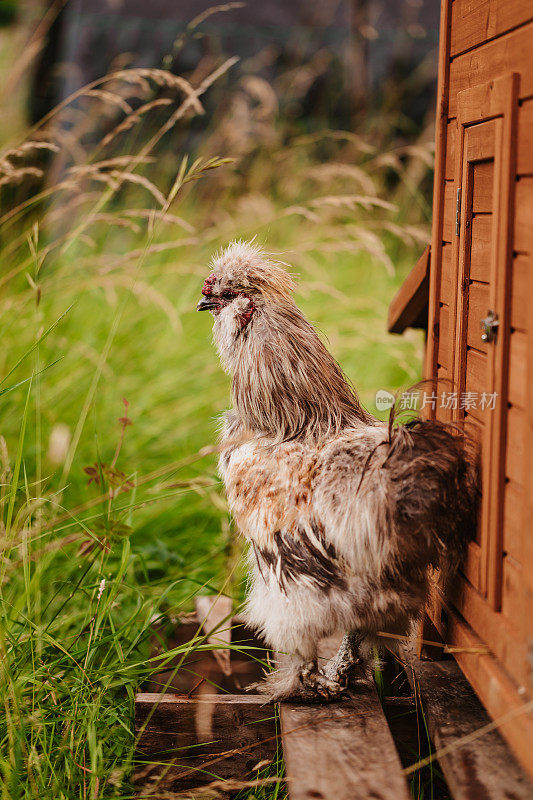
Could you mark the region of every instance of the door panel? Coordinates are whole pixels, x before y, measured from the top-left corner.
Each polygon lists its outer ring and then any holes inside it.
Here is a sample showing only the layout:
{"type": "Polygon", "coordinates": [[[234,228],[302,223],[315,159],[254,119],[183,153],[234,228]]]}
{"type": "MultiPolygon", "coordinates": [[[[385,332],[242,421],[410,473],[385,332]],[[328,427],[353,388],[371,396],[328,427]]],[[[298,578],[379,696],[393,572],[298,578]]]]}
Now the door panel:
{"type": "MultiPolygon", "coordinates": [[[[479,527],[464,569],[464,577],[493,612],[501,611],[504,585],[506,611],[513,607],[509,587],[513,585],[515,559],[504,563],[503,535],[506,474],[516,482],[516,475],[509,475],[512,460],[506,455],[509,382],[510,312],[512,262],[512,209],[514,184],[513,133],[515,128],[518,91],[518,76],[510,75],[484,85],[472,88],[459,95],[455,137],[455,186],[460,188],[452,261],[456,266],[456,291],[450,315],[455,319],[455,342],[451,370],[459,398],[475,399],[475,405],[459,402],[453,418],[476,436],[481,448],[482,488],[482,504],[479,527]]],[[[465,592],[457,605],[464,617],[472,623],[468,600],[472,592],[465,592]]],[[[522,396],[522,387],[514,374],[512,396],[522,396]]],[[[516,446],[516,425],[511,421],[511,445],[516,446]]]]}

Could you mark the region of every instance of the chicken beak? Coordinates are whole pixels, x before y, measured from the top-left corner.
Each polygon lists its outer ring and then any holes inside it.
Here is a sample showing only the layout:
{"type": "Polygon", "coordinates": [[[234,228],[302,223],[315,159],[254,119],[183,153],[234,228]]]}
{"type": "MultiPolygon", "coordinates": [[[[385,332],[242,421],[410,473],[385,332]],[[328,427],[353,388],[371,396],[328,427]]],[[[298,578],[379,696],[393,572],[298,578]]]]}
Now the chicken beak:
{"type": "Polygon", "coordinates": [[[218,307],[217,301],[211,298],[207,297],[203,297],[198,303],[196,307],[196,311],[210,310],[218,307]]]}

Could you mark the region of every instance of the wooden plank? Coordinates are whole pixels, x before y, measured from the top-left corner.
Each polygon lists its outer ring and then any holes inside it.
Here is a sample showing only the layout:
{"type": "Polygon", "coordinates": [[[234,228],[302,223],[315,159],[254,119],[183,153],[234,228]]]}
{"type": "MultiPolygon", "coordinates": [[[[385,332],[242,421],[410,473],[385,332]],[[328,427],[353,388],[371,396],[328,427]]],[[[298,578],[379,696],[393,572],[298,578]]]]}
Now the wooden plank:
{"type": "Polygon", "coordinates": [[[502,609],[502,614],[511,620],[520,619],[523,613],[523,599],[522,570],[521,565],[508,554],[506,554],[503,559],[502,609]]]}
{"type": "MultiPolygon", "coordinates": [[[[369,800],[408,800],[410,796],[397,752],[374,685],[369,684],[360,688],[343,702],[317,705],[286,703],[279,705],[284,756],[291,800],[369,800]]],[[[322,656],[329,657],[335,652],[337,643],[328,642],[320,651],[322,656]]]]}
{"type": "Polygon", "coordinates": [[[311,706],[300,704],[282,704],[280,711],[284,755],[291,800],[307,800],[311,798],[327,800],[366,800],[370,797],[376,800],[408,800],[409,794],[392,737],[374,689],[357,693],[349,700],[335,704],[311,706]]]}
{"type": "MultiPolygon", "coordinates": [[[[533,696],[533,669],[531,663],[531,642],[533,642],[533,537],[531,533],[533,529],[533,404],[531,400],[533,393],[533,326],[530,322],[528,333],[527,362],[525,366],[529,401],[526,410],[526,422],[523,434],[525,438],[526,459],[526,482],[524,486],[524,493],[525,499],[522,518],[523,546],[524,601],[523,624],[522,630],[524,639],[528,644],[529,669],[527,671],[526,684],[531,696],[533,696]]],[[[530,258],[526,282],[523,289],[524,293],[527,297],[527,305],[530,311],[533,307],[533,271],[530,258]]]]}
{"type": "Polygon", "coordinates": [[[523,521],[524,495],[524,489],[520,486],[509,479],[506,483],[504,493],[504,535],[503,540],[504,552],[512,557],[518,563],[523,563],[523,544],[522,533],[523,521]]]}
{"type": "Polygon", "coordinates": [[[456,192],[454,182],[446,181],[444,188],[443,209],[443,219],[442,242],[452,242],[455,235],[456,192]]]}
{"type": "MultiPolygon", "coordinates": [[[[483,213],[492,213],[493,207],[494,159],[474,164],[473,170],[474,174],[473,179],[473,192],[472,211],[474,214],[483,213]]],[[[494,139],[491,140],[492,148],[494,148],[494,139]]],[[[487,126],[491,123],[485,123],[483,127],[487,126]]]]}
{"type": "Polygon", "coordinates": [[[515,199],[514,250],[523,253],[533,253],[533,177],[526,177],[516,181],[515,199]]]}
{"type": "Polygon", "coordinates": [[[524,101],[519,110],[518,115],[517,156],[517,175],[533,175],[533,98],[524,101]]]}
{"type": "Polygon", "coordinates": [[[390,333],[401,333],[408,327],[427,327],[427,313],[429,286],[430,249],[428,245],[405,280],[400,289],[393,299],[389,307],[388,322],[387,326],[390,333]]]}
{"type": "Polygon", "coordinates": [[[192,698],[171,694],[141,693],[135,697],[135,731],[138,738],[137,756],[154,765],[150,777],[157,785],[159,791],[172,792],[208,783],[216,777],[223,780],[246,778],[260,760],[273,758],[276,751],[276,729],[273,709],[265,706],[264,697],[256,695],[208,695],[192,698]]]}
{"type": "Polygon", "coordinates": [[[455,118],[448,121],[446,129],[446,146],[445,165],[444,178],[453,182],[455,174],[456,144],[457,126],[455,118]]]}
{"type": "MultiPolygon", "coordinates": [[[[371,796],[377,799],[392,796],[407,800],[407,785],[402,773],[399,758],[373,684],[361,687],[347,700],[339,703],[314,705],[295,703],[282,703],[280,709],[283,747],[291,800],[303,798],[334,798],[355,800],[371,796]],[[383,783],[384,772],[388,779],[383,783]]],[[[332,658],[338,648],[341,638],[333,637],[322,642],[319,651],[320,659],[332,658]]]]}
{"type": "MultiPolygon", "coordinates": [[[[493,719],[501,720],[497,727],[532,780],[533,778],[533,763],[531,743],[533,739],[533,712],[528,703],[528,696],[518,692],[516,684],[509,676],[498,661],[489,655],[482,655],[484,644],[463,621],[450,612],[449,629],[452,640],[462,651],[454,654],[459,665],[493,719]]],[[[525,646],[522,641],[516,655],[522,665],[525,661],[526,653],[525,646]]],[[[508,620],[501,620],[509,625],[508,620]]]]}
{"type": "Polygon", "coordinates": [[[207,642],[213,646],[213,656],[218,663],[224,675],[229,676],[232,672],[230,654],[230,647],[233,621],[232,617],[233,599],[223,595],[200,595],[195,598],[195,607],[197,616],[207,637],[207,642]],[[227,648],[221,647],[225,643],[227,648]]]}
{"type": "Polygon", "coordinates": [[[485,43],[513,29],[526,23],[533,18],[530,5],[522,0],[481,0],[481,2],[472,2],[472,0],[454,0],[452,7],[451,53],[452,57],[485,43]]]}
{"type": "Polygon", "coordinates": [[[454,58],[451,63],[449,76],[450,86],[448,117],[457,117],[457,93],[514,71],[521,74],[520,99],[533,95],[533,49],[531,45],[533,38],[533,22],[463,55],[454,58]]]}
{"type": "Polygon", "coordinates": [[[526,418],[525,412],[521,409],[512,405],[508,410],[507,418],[508,422],[507,427],[507,434],[508,444],[506,454],[506,460],[505,464],[506,476],[511,479],[520,486],[525,486],[525,459],[526,455],[525,448],[526,418]]]}
{"type": "Polygon", "coordinates": [[[466,391],[480,392],[488,392],[488,366],[486,353],[483,353],[475,349],[471,348],[467,350],[466,369],[466,383],[465,381],[466,391]]]}
{"type": "MultiPolygon", "coordinates": [[[[436,391],[438,398],[442,397],[443,393],[447,394],[454,391],[451,379],[448,371],[444,366],[439,366],[437,372],[437,382],[436,391]]],[[[439,403],[437,404],[436,415],[437,419],[448,422],[452,422],[452,416],[451,409],[446,408],[445,404],[439,403]]]]}
{"type": "Polygon", "coordinates": [[[449,307],[453,304],[456,290],[457,277],[453,268],[452,251],[452,245],[446,242],[442,247],[441,287],[440,295],[441,301],[449,307]]]}
{"type": "MultiPolygon", "coordinates": [[[[526,664],[524,660],[525,645],[521,631],[521,619],[510,620],[503,617],[501,613],[495,613],[491,606],[475,587],[465,580],[460,578],[453,603],[460,613],[462,620],[467,612],[468,618],[467,626],[480,637],[494,658],[498,660],[504,671],[515,680],[518,686],[523,683],[526,675],[526,664]]],[[[450,632],[447,641],[455,646],[459,644],[450,632]]]]}
{"type": "Polygon", "coordinates": [[[490,307],[489,290],[488,284],[472,281],[469,286],[468,299],[467,334],[467,344],[481,352],[486,353],[489,345],[481,339],[482,333],[481,320],[486,317],[490,307]]]}
{"type": "Polygon", "coordinates": [[[421,701],[430,736],[437,752],[446,748],[447,752],[438,759],[447,783],[455,800],[502,800],[506,798],[517,800],[530,800],[533,796],[533,786],[524,771],[513,756],[500,733],[494,729],[471,741],[465,739],[489,724],[491,720],[455,661],[421,661],[403,650],[408,666],[407,671],[415,691],[421,701]]]}
{"type": "Polygon", "coordinates": [[[509,401],[512,405],[523,409],[527,408],[527,387],[526,383],[527,373],[526,368],[528,354],[527,351],[527,335],[519,330],[511,333],[510,340],[509,373],[509,401]]]}
{"type": "Polygon", "coordinates": [[[532,314],[532,310],[529,306],[527,292],[528,278],[528,274],[530,267],[529,260],[526,256],[518,254],[513,260],[512,275],[511,321],[511,324],[514,329],[524,332],[528,330],[532,314]]]}
{"type": "Polygon", "coordinates": [[[493,240],[495,273],[492,277],[494,292],[491,296],[491,308],[496,308],[499,317],[498,346],[494,350],[494,384],[492,388],[497,394],[498,401],[492,414],[492,437],[490,454],[492,469],[490,476],[490,528],[488,570],[488,599],[496,612],[501,606],[503,542],[503,512],[505,476],[505,463],[507,448],[507,422],[510,319],[513,249],[512,222],[514,215],[514,189],[516,169],[516,141],[518,102],[521,78],[519,74],[514,73],[492,81],[496,88],[494,101],[499,103],[497,110],[503,114],[497,138],[499,153],[495,174],[495,182],[497,195],[494,199],[494,222],[495,228],[493,240]]]}
{"type": "Polygon", "coordinates": [[[441,305],[439,316],[439,332],[438,355],[438,364],[449,370],[451,362],[451,346],[449,324],[449,309],[446,305],[441,305]]]}
{"type": "MultiPolygon", "coordinates": [[[[439,332],[438,317],[440,305],[441,271],[441,255],[442,243],[445,238],[443,230],[445,185],[446,140],[448,119],[450,52],[451,0],[441,0],[439,39],[438,73],[435,130],[435,165],[433,189],[433,213],[431,239],[431,262],[428,313],[428,334],[424,367],[424,379],[432,381],[436,378],[438,364],[439,332]]],[[[434,416],[432,409],[427,411],[428,416],[434,416]]]]}
{"type": "Polygon", "coordinates": [[[472,219],[472,236],[470,270],[470,279],[488,283],[490,279],[490,260],[492,236],[492,227],[493,221],[491,213],[478,216],[474,215],[472,219]]]}

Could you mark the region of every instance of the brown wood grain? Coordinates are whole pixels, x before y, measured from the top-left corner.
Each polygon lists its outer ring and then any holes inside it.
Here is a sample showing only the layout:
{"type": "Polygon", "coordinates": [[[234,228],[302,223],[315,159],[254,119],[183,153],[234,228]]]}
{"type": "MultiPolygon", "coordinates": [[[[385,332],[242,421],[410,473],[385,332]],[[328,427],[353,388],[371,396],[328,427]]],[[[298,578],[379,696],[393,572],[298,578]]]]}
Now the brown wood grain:
{"type": "Polygon", "coordinates": [[[449,370],[451,362],[451,347],[449,329],[449,308],[442,303],[440,310],[439,317],[439,333],[438,356],[438,364],[449,370]]]}
{"type": "Polygon", "coordinates": [[[490,40],[526,23],[533,18],[533,14],[530,4],[524,0],[481,0],[477,3],[470,0],[454,0],[452,7],[451,57],[483,44],[490,40]]]}
{"type": "Polygon", "coordinates": [[[506,482],[504,493],[504,552],[512,556],[516,562],[522,563],[523,559],[523,520],[524,488],[510,480],[506,482]]]}
{"type": "Polygon", "coordinates": [[[515,406],[511,406],[508,411],[507,419],[508,421],[508,445],[506,455],[506,475],[517,484],[521,486],[525,486],[525,455],[526,415],[523,410],[515,406]]]}
{"type": "Polygon", "coordinates": [[[509,368],[509,401],[512,405],[523,409],[527,408],[527,384],[526,386],[528,353],[527,350],[527,335],[521,331],[513,331],[510,336],[510,340],[509,357],[510,361],[509,368]]]}
{"type": "Polygon", "coordinates": [[[516,194],[514,225],[514,250],[522,253],[532,254],[533,250],[533,177],[524,177],[517,181],[515,190],[516,194]]]}
{"type": "Polygon", "coordinates": [[[400,289],[393,299],[389,307],[387,329],[392,333],[401,333],[408,327],[422,327],[427,326],[427,313],[429,286],[430,249],[428,245],[403,283],[400,289]]]}
{"type": "Polygon", "coordinates": [[[450,88],[448,114],[449,118],[457,116],[457,94],[476,85],[488,82],[513,71],[521,74],[520,98],[526,98],[533,95],[533,49],[531,45],[533,38],[533,22],[524,26],[476,49],[453,59],[450,66],[450,88]]]}
{"type": "MultiPolygon", "coordinates": [[[[437,396],[440,397],[454,391],[454,389],[449,372],[445,367],[439,365],[437,372],[437,381],[436,388],[437,396]]],[[[450,422],[452,421],[452,410],[447,408],[441,403],[439,403],[436,410],[436,418],[443,421],[450,422]]]]}
{"type": "MultiPolygon", "coordinates": [[[[438,319],[440,304],[441,270],[441,251],[443,242],[446,238],[444,234],[444,212],[446,143],[449,108],[450,37],[451,33],[451,0],[441,0],[439,39],[438,72],[435,129],[435,163],[433,193],[433,214],[431,236],[431,261],[428,312],[428,334],[424,367],[424,378],[432,382],[436,379],[438,363],[439,333],[438,319]]],[[[432,416],[433,412],[429,411],[427,416],[432,416]]]]}
{"type": "Polygon", "coordinates": [[[533,175],[533,98],[524,101],[519,109],[518,118],[517,155],[517,175],[533,175]]]}
{"type": "Polygon", "coordinates": [[[456,200],[456,190],[454,182],[446,181],[444,186],[443,209],[443,217],[442,240],[444,242],[453,242],[455,235],[455,222],[456,200]]]}
{"type": "Polygon", "coordinates": [[[502,614],[509,619],[513,620],[520,619],[523,613],[523,584],[522,569],[520,564],[512,558],[511,554],[505,554],[503,560],[502,610],[502,614]]]}
{"type": "Polygon", "coordinates": [[[472,240],[471,251],[470,274],[471,279],[488,283],[490,279],[490,259],[492,236],[492,214],[484,214],[479,216],[473,216],[472,223],[472,240]]]}
{"type": "Polygon", "coordinates": [[[476,394],[478,403],[467,412],[482,426],[486,426],[490,421],[489,416],[491,412],[488,407],[483,408],[481,404],[481,398],[484,393],[489,393],[489,375],[487,358],[486,354],[472,348],[468,348],[466,355],[465,385],[464,388],[466,392],[472,392],[476,394]]]}
{"type": "Polygon", "coordinates": [[[482,340],[481,335],[482,335],[481,320],[486,317],[490,307],[489,285],[475,281],[471,281],[468,290],[468,305],[467,328],[466,336],[468,345],[475,348],[480,352],[487,353],[488,344],[482,340]]]}
{"type": "MultiPolygon", "coordinates": [[[[366,800],[371,797],[377,800],[387,800],[391,797],[408,800],[409,796],[406,780],[402,773],[400,760],[373,683],[360,686],[344,701],[328,704],[280,703],[280,718],[283,749],[290,800],[366,800]]],[[[340,643],[340,637],[335,636],[320,642],[319,657],[328,660],[335,654],[340,643]]],[[[278,661],[283,664],[284,656],[279,656],[278,661]]]]}
{"type": "Polygon", "coordinates": [[[437,751],[448,749],[438,760],[454,800],[502,800],[507,797],[516,800],[530,800],[533,795],[533,787],[527,775],[514,758],[503,738],[498,731],[491,731],[473,741],[466,739],[491,722],[489,717],[454,660],[436,662],[420,661],[404,650],[403,655],[408,664],[408,673],[414,690],[421,701],[430,735],[437,751]]]}
{"type": "Polygon", "coordinates": [[[284,756],[291,800],[390,800],[406,800],[410,797],[394,743],[374,687],[359,690],[350,699],[339,703],[324,705],[311,705],[282,703],[280,713],[284,756]]]}
{"type": "MultiPolygon", "coordinates": [[[[503,675],[507,674],[507,679],[515,682],[515,692],[517,686],[524,684],[527,669],[525,658],[526,648],[521,629],[522,623],[520,619],[511,620],[504,618],[501,612],[495,612],[487,601],[468,581],[461,579],[457,589],[457,600],[453,603],[459,608],[468,608],[469,621],[465,624],[481,641],[492,659],[499,662],[503,675]]],[[[454,638],[454,630],[450,629],[447,641],[453,645],[460,646],[460,640],[454,638]]],[[[489,687],[485,686],[479,695],[483,703],[487,703],[487,691],[489,687]]],[[[455,629],[459,636],[460,631],[455,629]]]]}
{"type": "MultiPolygon", "coordinates": [[[[521,331],[526,332],[531,324],[533,315],[533,310],[529,305],[527,292],[524,287],[528,286],[528,275],[529,269],[533,266],[527,256],[519,254],[513,258],[512,275],[511,323],[513,328],[521,331]]],[[[522,362],[525,366],[526,361],[522,362]]]]}
{"type": "Polygon", "coordinates": [[[441,301],[449,307],[453,304],[453,298],[456,291],[456,286],[457,278],[453,264],[452,253],[452,245],[446,242],[442,247],[441,287],[440,295],[441,301]]]}
{"type": "MultiPolygon", "coordinates": [[[[494,159],[478,163],[474,165],[472,213],[476,214],[481,213],[491,213],[493,208],[494,159]]],[[[486,123],[483,127],[487,127],[491,123],[486,123]]]]}
{"type": "Polygon", "coordinates": [[[245,779],[260,760],[273,758],[276,750],[275,719],[272,707],[265,707],[264,698],[257,695],[208,695],[191,698],[172,694],[140,693],[135,698],[135,731],[138,738],[137,755],[148,763],[153,763],[149,781],[145,775],[142,784],[144,788],[151,782],[157,782],[158,791],[178,791],[208,783],[216,777],[222,779],[245,779]]]}
{"type": "Polygon", "coordinates": [[[456,119],[454,118],[448,121],[446,129],[446,146],[445,163],[444,176],[446,180],[454,181],[455,171],[456,149],[456,142],[457,128],[456,119]]]}
{"type": "MultiPolygon", "coordinates": [[[[527,643],[530,666],[526,678],[526,684],[531,696],[533,696],[533,668],[531,664],[531,644],[533,640],[533,537],[531,533],[533,529],[533,404],[531,400],[533,393],[533,326],[530,319],[528,329],[527,349],[528,355],[526,370],[527,389],[529,400],[526,411],[526,421],[524,430],[526,457],[525,469],[526,481],[524,488],[524,503],[522,507],[523,555],[522,559],[524,583],[524,607],[522,632],[524,639],[527,643]]],[[[523,291],[527,298],[527,305],[529,309],[533,309],[533,263],[530,255],[528,262],[527,278],[523,291]]]]}
{"type": "MultiPolygon", "coordinates": [[[[527,772],[530,778],[533,778],[533,763],[531,745],[533,738],[533,715],[531,710],[524,710],[528,702],[528,696],[517,694],[517,685],[509,676],[498,661],[489,655],[480,655],[467,650],[472,649],[483,649],[483,643],[466,624],[452,613],[450,617],[450,633],[458,646],[464,648],[464,652],[457,652],[455,656],[464,674],[483,701],[485,707],[493,719],[503,719],[498,728],[527,772]],[[509,719],[510,712],[517,715],[509,719]]],[[[525,648],[522,641],[514,654],[519,664],[524,664],[525,648]]],[[[511,622],[502,620],[509,626],[511,622]]]]}

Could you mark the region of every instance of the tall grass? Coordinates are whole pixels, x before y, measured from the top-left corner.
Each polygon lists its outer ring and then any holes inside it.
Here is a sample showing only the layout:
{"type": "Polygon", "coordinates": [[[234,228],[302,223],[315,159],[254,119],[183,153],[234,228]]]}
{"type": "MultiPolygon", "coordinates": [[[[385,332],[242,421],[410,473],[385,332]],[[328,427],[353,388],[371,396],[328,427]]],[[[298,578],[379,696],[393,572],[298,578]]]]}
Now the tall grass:
{"type": "MultiPolygon", "coordinates": [[[[0,241],[3,255],[0,279],[0,539],[0,640],[3,695],[0,716],[0,768],[3,798],[94,798],[131,796],[134,741],[131,721],[135,688],[182,650],[152,659],[148,643],[155,619],[188,611],[197,591],[225,591],[239,600],[243,591],[238,559],[212,450],[217,416],[228,404],[228,384],[209,345],[209,321],[193,313],[211,253],[233,237],[255,235],[300,273],[299,302],[322,331],[370,410],[377,387],[393,389],[417,379],[422,340],[414,334],[399,340],[384,333],[387,304],[427,238],[423,197],[418,186],[431,155],[428,146],[401,146],[379,153],[366,139],[351,132],[287,130],[277,114],[272,90],[259,75],[252,84],[233,58],[215,66],[195,85],[164,70],[121,70],[78,92],[0,153],[0,241]],[[169,151],[166,140],[186,142],[192,119],[203,120],[203,98],[219,86],[222,100],[193,153],[169,151]],[[235,102],[243,112],[235,123],[235,102]]],[[[184,650],[208,646],[200,634],[184,650]]]]}

